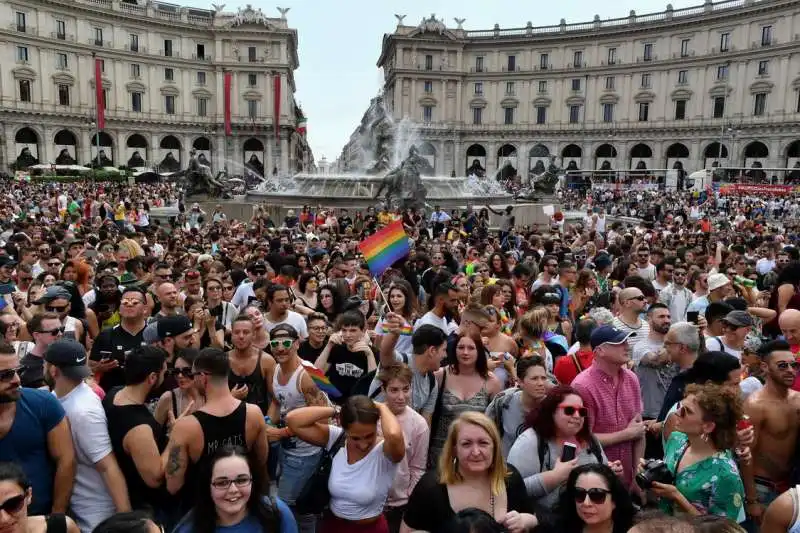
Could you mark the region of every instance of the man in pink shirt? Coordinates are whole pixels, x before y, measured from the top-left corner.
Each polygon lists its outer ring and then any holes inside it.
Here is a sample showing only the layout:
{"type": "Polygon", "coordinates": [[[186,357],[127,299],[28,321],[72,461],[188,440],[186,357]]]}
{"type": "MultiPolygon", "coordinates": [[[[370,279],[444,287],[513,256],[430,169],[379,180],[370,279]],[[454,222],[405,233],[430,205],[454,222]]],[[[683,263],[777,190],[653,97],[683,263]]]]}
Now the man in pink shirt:
{"type": "Polygon", "coordinates": [[[627,333],[610,326],[601,326],[592,332],[590,340],[594,355],[592,366],[578,375],[571,385],[580,393],[589,412],[590,429],[602,445],[609,462],[620,461],[622,465],[622,477],[626,487],[632,487],[637,465],[644,453],[646,425],[642,420],[643,407],[639,382],[635,374],[626,368],[629,359],[627,342],[632,333],[627,333]]]}
{"type": "MultiPolygon", "coordinates": [[[[378,375],[385,398],[385,404],[397,418],[403,433],[406,449],[405,457],[398,463],[394,482],[389,491],[384,511],[390,533],[399,533],[402,518],[410,495],[417,483],[426,471],[426,465],[430,430],[424,417],[411,408],[411,390],[412,372],[406,365],[396,363],[382,368],[378,375]]],[[[383,435],[379,421],[378,434],[383,435]]]]}
{"type": "MultiPolygon", "coordinates": [[[[795,355],[796,361],[800,361],[800,311],[793,309],[785,309],[779,316],[779,326],[786,341],[789,343],[791,352],[795,355]]],[[[800,391],[800,373],[796,377],[791,390],[800,391]]]]}

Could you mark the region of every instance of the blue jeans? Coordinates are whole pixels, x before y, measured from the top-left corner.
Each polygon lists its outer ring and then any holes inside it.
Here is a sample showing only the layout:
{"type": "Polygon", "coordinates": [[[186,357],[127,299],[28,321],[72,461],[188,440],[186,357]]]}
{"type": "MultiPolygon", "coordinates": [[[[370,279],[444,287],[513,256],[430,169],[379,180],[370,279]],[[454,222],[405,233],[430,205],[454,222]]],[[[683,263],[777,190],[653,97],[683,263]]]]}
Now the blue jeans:
{"type": "MultiPolygon", "coordinates": [[[[278,482],[278,495],[288,506],[293,507],[304,486],[316,470],[321,456],[321,449],[311,455],[295,455],[292,450],[281,446],[280,453],[280,476],[278,482]]],[[[295,513],[299,533],[314,533],[317,517],[313,515],[300,515],[295,513]]]]}

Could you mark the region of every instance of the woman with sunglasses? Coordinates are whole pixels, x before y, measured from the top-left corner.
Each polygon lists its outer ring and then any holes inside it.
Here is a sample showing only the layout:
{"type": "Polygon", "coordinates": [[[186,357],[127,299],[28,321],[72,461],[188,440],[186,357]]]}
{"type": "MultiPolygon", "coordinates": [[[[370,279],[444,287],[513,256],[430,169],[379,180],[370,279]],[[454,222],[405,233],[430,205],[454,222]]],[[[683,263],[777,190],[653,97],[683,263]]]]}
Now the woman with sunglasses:
{"type": "Polygon", "coordinates": [[[162,394],[157,403],[154,415],[159,424],[164,428],[167,435],[175,421],[182,416],[190,414],[203,406],[205,402],[205,398],[200,390],[196,387],[192,370],[193,363],[198,354],[198,350],[193,347],[176,350],[174,367],[168,370],[176,379],[178,386],[162,394]]]}
{"type": "Polygon", "coordinates": [[[223,300],[223,291],[224,283],[220,278],[208,276],[203,283],[203,294],[208,312],[215,320],[213,327],[218,344],[214,344],[208,333],[212,332],[212,328],[207,328],[200,338],[201,346],[204,347],[211,345],[222,348],[224,344],[225,337],[229,337],[233,321],[238,315],[238,311],[234,305],[223,300]]]}
{"type": "Polygon", "coordinates": [[[606,465],[591,463],[575,467],[568,476],[564,490],[561,494],[554,515],[546,519],[549,527],[543,528],[545,531],[578,532],[627,533],[632,526],[636,512],[629,493],[625,488],[619,476],[606,465]]]}
{"type": "Polygon", "coordinates": [[[302,315],[307,316],[313,313],[318,304],[317,291],[319,284],[314,273],[310,272],[303,272],[298,279],[297,285],[291,289],[294,296],[293,309],[302,315]]]}
{"type": "MultiPolygon", "coordinates": [[[[606,464],[608,461],[599,442],[591,432],[587,419],[588,411],[580,394],[573,387],[560,385],[550,390],[540,404],[538,410],[531,412],[526,421],[527,429],[517,438],[508,455],[508,462],[517,468],[525,481],[526,488],[529,495],[545,507],[550,507],[557,502],[561,488],[567,480],[570,473],[577,465],[592,463],[606,464]],[[573,459],[563,460],[565,452],[574,455],[573,459]]],[[[621,465],[617,462],[612,465],[615,470],[621,471],[621,465]]]]}
{"type": "Polygon", "coordinates": [[[332,285],[325,284],[319,287],[317,295],[317,303],[316,311],[325,315],[330,322],[335,322],[342,310],[343,303],[341,293],[332,285]]]}
{"type": "Polygon", "coordinates": [[[0,465],[0,530],[4,533],[80,533],[80,530],[72,519],[63,514],[54,514],[47,516],[28,516],[28,507],[33,497],[31,485],[22,468],[15,463],[3,462],[0,465]]]}
{"type": "Polygon", "coordinates": [[[172,533],[218,533],[229,532],[297,533],[297,524],[289,507],[278,498],[270,498],[267,480],[262,477],[261,473],[263,469],[254,464],[244,448],[238,446],[224,445],[213,454],[204,466],[198,479],[197,492],[194,508],[180,521],[172,533]]]}
{"type": "Polygon", "coordinates": [[[737,440],[737,424],[743,414],[742,401],[738,390],[714,384],[689,385],[678,411],[677,426],[665,444],[664,461],[676,480],[674,484],[654,483],[650,491],[661,499],[661,509],[670,514],[683,513],[691,515],[711,514],[726,517],[738,523],[745,521],[744,490],[737,464],[731,454],[737,440]]]}

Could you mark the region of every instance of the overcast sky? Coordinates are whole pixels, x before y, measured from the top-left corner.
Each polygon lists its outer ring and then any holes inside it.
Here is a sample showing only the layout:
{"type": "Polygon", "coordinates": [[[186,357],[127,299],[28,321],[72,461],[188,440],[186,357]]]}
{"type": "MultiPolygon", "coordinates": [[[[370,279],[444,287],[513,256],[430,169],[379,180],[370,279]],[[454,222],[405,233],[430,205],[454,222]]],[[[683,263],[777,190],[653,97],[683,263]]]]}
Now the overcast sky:
{"type": "MultiPolygon", "coordinates": [[[[330,162],[335,159],[359,122],[371,98],[381,89],[382,74],[376,63],[379,56],[383,34],[394,32],[397,22],[393,14],[406,14],[405,25],[415,25],[433,13],[449,27],[455,27],[453,17],[466,18],[464,29],[491,29],[496,22],[501,28],[524,27],[529,20],[536,26],[556,24],[564,17],[568,23],[592,20],[597,13],[603,19],[627,16],[632,8],[640,14],[664,11],[668,2],[653,0],[620,0],[603,4],[594,0],[565,0],[555,3],[508,0],[251,0],[252,7],[261,9],[269,17],[280,16],[276,7],[290,7],[287,17],[289,26],[298,30],[300,67],[296,72],[297,98],[308,119],[308,136],[317,162],[324,154],[330,162]]],[[[701,4],[701,0],[671,0],[675,9],[701,4]]],[[[183,0],[181,4],[211,9],[211,1],[183,0]]],[[[228,0],[224,11],[233,11],[246,4],[228,0]]]]}

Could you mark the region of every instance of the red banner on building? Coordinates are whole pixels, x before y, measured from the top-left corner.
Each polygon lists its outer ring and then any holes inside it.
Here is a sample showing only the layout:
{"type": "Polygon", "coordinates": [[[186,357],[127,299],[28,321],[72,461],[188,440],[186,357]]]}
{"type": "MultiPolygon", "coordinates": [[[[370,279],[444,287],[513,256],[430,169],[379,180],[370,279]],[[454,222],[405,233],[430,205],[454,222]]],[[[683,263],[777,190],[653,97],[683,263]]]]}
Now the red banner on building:
{"type": "Polygon", "coordinates": [[[276,140],[279,137],[280,125],[281,97],[281,78],[279,73],[273,73],[274,97],[274,127],[276,140]]]}
{"type": "Polygon", "coordinates": [[[224,121],[225,135],[228,136],[232,134],[231,115],[231,101],[232,79],[232,72],[224,72],[224,121]]]}
{"type": "Polygon", "coordinates": [[[98,131],[105,129],[105,120],[104,113],[105,107],[103,86],[102,77],[102,59],[95,58],[95,79],[96,101],[96,119],[98,131]]]}

